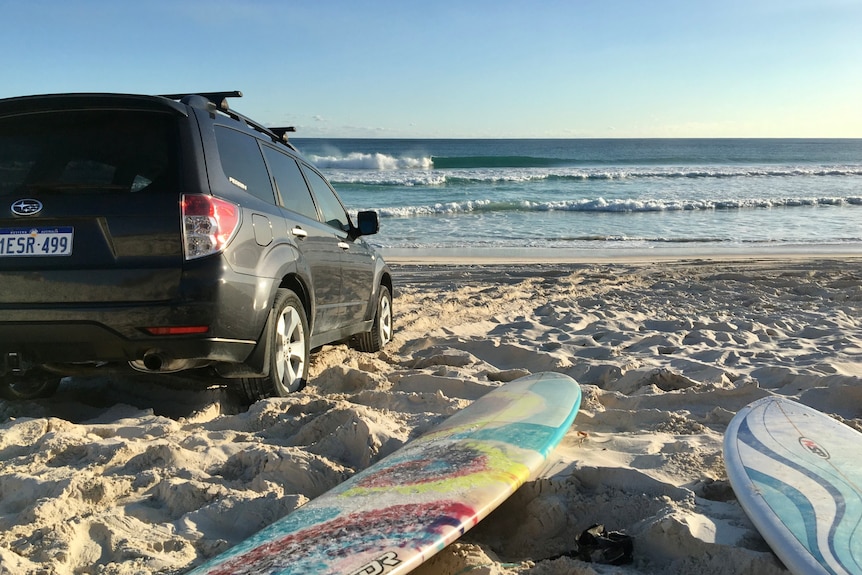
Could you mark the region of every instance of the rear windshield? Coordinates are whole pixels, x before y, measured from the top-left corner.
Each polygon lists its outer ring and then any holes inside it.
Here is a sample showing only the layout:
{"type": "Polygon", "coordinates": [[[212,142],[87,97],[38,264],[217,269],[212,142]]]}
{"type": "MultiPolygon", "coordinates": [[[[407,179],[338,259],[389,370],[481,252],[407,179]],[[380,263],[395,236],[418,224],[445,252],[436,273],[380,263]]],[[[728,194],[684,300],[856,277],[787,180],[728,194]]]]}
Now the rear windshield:
{"type": "Polygon", "coordinates": [[[178,190],[178,151],[176,118],[170,114],[154,112],[107,110],[68,111],[37,113],[0,118],[0,196],[25,193],[29,191],[51,191],[81,193],[96,192],[136,193],[151,191],[178,190]]]}

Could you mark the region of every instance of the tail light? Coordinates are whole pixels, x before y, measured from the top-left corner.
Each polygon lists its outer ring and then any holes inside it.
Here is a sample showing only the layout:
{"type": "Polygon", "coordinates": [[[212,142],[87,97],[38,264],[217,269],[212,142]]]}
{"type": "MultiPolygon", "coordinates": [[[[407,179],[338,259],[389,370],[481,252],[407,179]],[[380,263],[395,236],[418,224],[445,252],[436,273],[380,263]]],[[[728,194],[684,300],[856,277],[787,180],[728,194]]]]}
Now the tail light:
{"type": "Polygon", "coordinates": [[[221,252],[229,242],[239,227],[240,217],[240,211],[237,205],[215,197],[204,195],[183,195],[181,202],[183,238],[184,242],[184,254],[186,261],[221,252]]]}

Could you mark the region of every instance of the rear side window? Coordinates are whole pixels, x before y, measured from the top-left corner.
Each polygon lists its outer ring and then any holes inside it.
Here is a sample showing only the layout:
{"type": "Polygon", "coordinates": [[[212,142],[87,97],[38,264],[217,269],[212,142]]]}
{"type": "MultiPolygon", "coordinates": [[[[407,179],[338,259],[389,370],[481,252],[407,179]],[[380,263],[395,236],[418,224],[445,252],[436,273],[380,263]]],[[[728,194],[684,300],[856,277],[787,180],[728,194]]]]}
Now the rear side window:
{"type": "Polygon", "coordinates": [[[80,193],[114,191],[119,193],[164,190],[178,191],[179,151],[176,120],[171,114],[155,112],[111,110],[65,110],[56,112],[29,114],[0,118],[0,196],[43,190],[80,193]]]}
{"type": "Polygon", "coordinates": [[[264,146],[263,149],[278,191],[286,208],[313,219],[317,220],[318,216],[315,205],[299,167],[294,159],[268,146],[264,146]]]}
{"type": "Polygon", "coordinates": [[[262,155],[256,139],[251,136],[229,128],[217,126],[215,131],[221,163],[225,175],[232,184],[257,197],[271,204],[275,203],[273,191],[262,155]]]}
{"type": "Polygon", "coordinates": [[[323,220],[329,225],[342,231],[348,231],[350,228],[349,218],[345,210],[335,194],[324,178],[315,171],[307,167],[304,167],[304,172],[312,189],[321,211],[323,215],[323,220]]]}

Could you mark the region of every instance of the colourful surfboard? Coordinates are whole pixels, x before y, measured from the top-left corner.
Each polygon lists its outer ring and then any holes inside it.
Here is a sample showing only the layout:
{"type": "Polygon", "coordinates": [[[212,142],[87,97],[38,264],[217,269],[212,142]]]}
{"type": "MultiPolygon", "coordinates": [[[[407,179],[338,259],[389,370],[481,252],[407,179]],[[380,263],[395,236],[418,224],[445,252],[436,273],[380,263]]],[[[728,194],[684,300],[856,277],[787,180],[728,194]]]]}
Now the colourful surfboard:
{"type": "Polygon", "coordinates": [[[543,468],[549,455],[569,429],[581,404],[580,386],[570,377],[554,373],[542,373],[515,380],[491,391],[429,433],[412,442],[216,558],[192,571],[189,575],[218,574],[374,575],[407,573],[463,534],[513,493],[529,477],[543,468]]]}
{"type": "Polygon", "coordinates": [[[736,414],[725,433],[724,454],[728,477],[741,505],[766,541],[790,571],[796,574],[862,574],[862,439],[862,434],[824,414],[788,399],[770,396],[751,403],[736,414]]]}

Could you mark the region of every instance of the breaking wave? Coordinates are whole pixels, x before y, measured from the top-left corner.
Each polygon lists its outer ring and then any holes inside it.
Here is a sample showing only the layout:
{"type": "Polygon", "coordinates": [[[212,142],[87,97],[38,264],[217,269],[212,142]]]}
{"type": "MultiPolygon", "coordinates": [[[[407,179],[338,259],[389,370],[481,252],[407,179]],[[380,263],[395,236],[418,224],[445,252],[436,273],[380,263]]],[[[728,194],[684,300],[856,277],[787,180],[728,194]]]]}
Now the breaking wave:
{"type": "Polygon", "coordinates": [[[381,217],[398,218],[425,216],[516,211],[533,212],[594,212],[615,213],[737,210],[765,208],[786,208],[824,206],[862,206],[862,196],[846,197],[719,200],[715,201],[697,200],[682,200],[678,201],[666,200],[608,199],[603,198],[545,202],[476,200],[459,202],[443,202],[429,205],[377,208],[381,217]]]}
{"type": "Polygon", "coordinates": [[[327,170],[331,169],[350,170],[410,170],[414,169],[427,170],[434,168],[431,157],[397,157],[381,153],[365,153],[355,152],[345,155],[313,155],[308,158],[321,169],[327,170]]]}
{"type": "Polygon", "coordinates": [[[602,167],[584,168],[560,166],[556,167],[527,167],[444,169],[422,167],[424,161],[430,161],[430,158],[396,158],[379,154],[353,154],[342,158],[334,158],[316,162],[334,184],[374,185],[379,186],[429,186],[538,181],[596,181],[662,179],[674,180],[689,179],[785,178],[862,176],[862,166],[781,166],[759,167],[753,166],[665,167],[602,167]],[[375,164],[378,168],[349,168],[351,162],[367,166],[375,164]]]}

